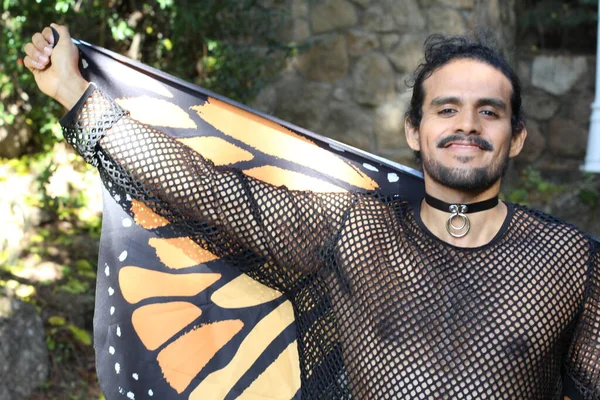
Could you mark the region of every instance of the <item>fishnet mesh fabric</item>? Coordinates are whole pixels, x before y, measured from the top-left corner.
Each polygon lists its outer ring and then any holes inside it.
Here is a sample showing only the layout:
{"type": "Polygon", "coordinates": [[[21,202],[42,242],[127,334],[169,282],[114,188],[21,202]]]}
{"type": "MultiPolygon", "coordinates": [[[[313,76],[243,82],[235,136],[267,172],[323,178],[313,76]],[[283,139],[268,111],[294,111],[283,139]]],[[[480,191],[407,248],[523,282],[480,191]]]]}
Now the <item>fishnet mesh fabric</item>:
{"type": "Polygon", "coordinates": [[[224,258],[260,282],[283,292],[293,303],[296,319],[303,399],[425,399],[429,398],[562,399],[562,378],[566,372],[586,400],[600,398],[600,314],[599,259],[597,245],[578,230],[537,211],[508,203],[509,214],[499,234],[487,245],[470,249],[455,247],[436,238],[424,226],[417,211],[404,202],[383,198],[376,193],[322,194],[292,191],[267,185],[230,168],[217,167],[186,146],[156,130],[132,120],[110,100],[92,87],[63,121],[66,137],[88,161],[97,165],[104,180],[118,186],[172,222],[202,246],[224,258]]]}
{"type": "Polygon", "coordinates": [[[94,166],[98,166],[98,161],[96,157],[97,144],[100,138],[105,134],[106,130],[111,128],[119,119],[129,113],[113,102],[107,101],[100,95],[93,96],[97,100],[88,100],[86,97],[96,89],[94,84],[90,84],[85,96],[81,98],[74,108],[65,116],[64,120],[70,120],[69,134],[64,137],[70,145],[77,150],[80,155],[89,163],[94,166]],[[73,113],[81,110],[78,117],[73,113]]]}

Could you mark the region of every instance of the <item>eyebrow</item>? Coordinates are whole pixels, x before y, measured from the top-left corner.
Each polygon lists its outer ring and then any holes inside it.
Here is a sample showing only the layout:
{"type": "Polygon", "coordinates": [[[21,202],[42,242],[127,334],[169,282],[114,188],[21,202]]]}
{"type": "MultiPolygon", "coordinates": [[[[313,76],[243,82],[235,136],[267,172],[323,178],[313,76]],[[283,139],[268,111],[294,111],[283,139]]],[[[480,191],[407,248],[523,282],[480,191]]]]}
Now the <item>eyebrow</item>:
{"type": "MultiPolygon", "coordinates": [[[[491,106],[498,109],[503,110],[507,110],[507,106],[506,102],[501,99],[497,98],[482,98],[477,100],[476,105],[479,106],[491,106]]],[[[442,97],[437,97],[432,100],[430,104],[433,106],[438,106],[446,104],[459,104],[463,102],[459,97],[453,96],[444,96],[442,97]]]]}

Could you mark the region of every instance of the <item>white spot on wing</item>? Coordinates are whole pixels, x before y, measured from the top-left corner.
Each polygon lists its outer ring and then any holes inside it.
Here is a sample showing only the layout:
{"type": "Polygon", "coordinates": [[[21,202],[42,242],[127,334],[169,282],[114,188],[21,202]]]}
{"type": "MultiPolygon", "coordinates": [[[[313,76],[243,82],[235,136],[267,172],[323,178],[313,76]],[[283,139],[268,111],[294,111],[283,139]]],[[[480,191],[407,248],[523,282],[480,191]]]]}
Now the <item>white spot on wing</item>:
{"type": "Polygon", "coordinates": [[[114,197],[114,199],[118,202],[120,202],[121,198],[119,194],[115,194],[114,197]]]}
{"type": "Polygon", "coordinates": [[[118,337],[121,337],[121,331],[120,326],[117,326],[117,328],[116,333],[118,337]]]}
{"type": "Polygon", "coordinates": [[[109,286],[108,291],[109,296],[112,296],[114,294],[114,290],[111,286],[110,288],[109,286]]]}
{"type": "Polygon", "coordinates": [[[363,167],[371,171],[377,172],[379,171],[376,167],[372,165],[367,163],[363,163],[363,167]]]}
{"type": "Polygon", "coordinates": [[[109,276],[110,274],[110,269],[108,265],[109,264],[105,264],[105,267],[104,272],[106,276],[109,276]]]}
{"type": "Polygon", "coordinates": [[[115,353],[115,348],[112,346],[110,346],[109,349],[109,353],[112,355],[116,354],[115,353]]]}
{"type": "Polygon", "coordinates": [[[153,392],[150,388],[150,390],[148,390],[148,394],[149,396],[153,396],[153,392]]]}
{"type": "Polygon", "coordinates": [[[132,199],[130,195],[128,193],[126,196],[126,200],[129,201],[133,200],[132,199]]]}
{"type": "Polygon", "coordinates": [[[87,69],[89,65],[88,64],[86,60],[84,59],[82,59],[82,63],[83,69],[87,69]]]}
{"type": "Polygon", "coordinates": [[[132,376],[135,380],[139,380],[139,375],[137,373],[133,373],[132,376]]]}
{"type": "Polygon", "coordinates": [[[135,396],[133,392],[128,392],[127,394],[127,398],[132,399],[132,400],[135,399],[135,396]]]}
{"type": "Polygon", "coordinates": [[[120,372],[120,365],[119,363],[115,363],[115,370],[118,375],[120,372]]]}
{"type": "Polygon", "coordinates": [[[129,218],[124,218],[122,222],[122,225],[125,227],[131,227],[132,225],[132,220],[129,218]]]}
{"type": "Polygon", "coordinates": [[[111,306],[110,309],[110,315],[113,315],[115,311],[115,307],[113,306],[111,306]]]}
{"type": "Polygon", "coordinates": [[[127,251],[123,251],[119,256],[119,261],[123,262],[127,257],[128,254],[127,251]]]}
{"type": "Polygon", "coordinates": [[[399,178],[398,174],[394,173],[388,173],[388,181],[392,183],[396,182],[400,179],[399,178]]]}

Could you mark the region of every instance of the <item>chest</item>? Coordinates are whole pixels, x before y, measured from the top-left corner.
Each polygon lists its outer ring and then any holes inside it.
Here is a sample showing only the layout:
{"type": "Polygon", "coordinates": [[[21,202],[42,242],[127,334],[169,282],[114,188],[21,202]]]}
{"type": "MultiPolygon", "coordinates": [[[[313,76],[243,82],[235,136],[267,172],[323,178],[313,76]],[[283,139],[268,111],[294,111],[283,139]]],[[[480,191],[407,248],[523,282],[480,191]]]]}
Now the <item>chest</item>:
{"type": "Polygon", "coordinates": [[[347,308],[355,309],[355,315],[367,315],[381,336],[393,340],[405,341],[409,337],[434,335],[441,341],[456,342],[472,336],[503,343],[506,351],[523,351],[529,346],[560,340],[577,315],[583,296],[585,284],[584,266],[571,264],[554,249],[526,249],[517,244],[478,251],[461,252],[449,247],[431,245],[424,247],[405,241],[391,233],[388,237],[372,235],[368,244],[357,251],[339,255],[339,275],[332,281],[347,308]]]}

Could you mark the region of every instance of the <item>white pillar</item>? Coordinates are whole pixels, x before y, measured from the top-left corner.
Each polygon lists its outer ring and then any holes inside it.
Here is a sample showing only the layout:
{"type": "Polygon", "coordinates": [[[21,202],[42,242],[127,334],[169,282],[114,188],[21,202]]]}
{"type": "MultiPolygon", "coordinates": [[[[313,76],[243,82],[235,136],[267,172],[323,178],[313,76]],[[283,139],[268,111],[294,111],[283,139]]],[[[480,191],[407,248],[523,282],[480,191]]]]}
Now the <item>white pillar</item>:
{"type": "MultiPolygon", "coordinates": [[[[598,41],[596,56],[596,60],[595,99],[592,105],[592,110],[589,134],[588,140],[587,153],[583,170],[587,172],[591,172],[600,173],[600,20],[599,18],[598,25],[597,41],[598,41]]],[[[598,15],[600,16],[600,0],[599,1],[599,11],[598,15]]]]}

